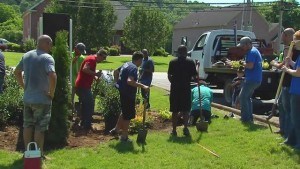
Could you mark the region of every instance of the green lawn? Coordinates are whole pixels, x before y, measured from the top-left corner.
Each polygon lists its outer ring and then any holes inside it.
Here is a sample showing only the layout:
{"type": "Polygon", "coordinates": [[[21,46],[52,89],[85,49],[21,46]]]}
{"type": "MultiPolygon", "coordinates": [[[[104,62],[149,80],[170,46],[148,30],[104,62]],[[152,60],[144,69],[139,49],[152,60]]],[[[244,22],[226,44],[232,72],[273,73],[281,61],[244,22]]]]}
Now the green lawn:
{"type": "MultiPolygon", "coordinates": [[[[114,69],[118,68],[119,67],[124,63],[128,61],[131,61],[131,56],[125,57],[124,56],[120,57],[113,56],[109,56],[106,61],[97,65],[97,69],[107,70],[114,69]]],[[[155,64],[155,71],[158,72],[167,72],[168,67],[170,60],[174,58],[173,56],[169,56],[167,57],[152,57],[153,60],[155,64]]]]}
{"type": "MultiPolygon", "coordinates": [[[[131,60],[131,56],[120,56],[122,57],[116,56],[109,56],[106,61],[97,65],[97,69],[106,70],[113,70],[119,67],[124,63],[131,60]]],[[[174,56],[169,56],[167,57],[152,57],[155,63],[155,71],[158,72],[167,72],[169,62],[173,57],[174,56]]],[[[7,52],[3,52],[5,56],[6,65],[11,66],[16,66],[17,64],[20,60],[23,54],[24,53],[7,52]]]]}
{"type": "Polygon", "coordinates": [[[3,53],[5,57],[5,64],[11,67],[15,67],[18,63],[23,55],[23,53],[9,52],[3,52],[3,53]]]}
{"type": "MultiPolygon", "coordinates": [[[[99,143],[99,146],[92,148],[64,149],[56,150],[47,153],[52,160],[46,161],[43,165],[43,169],[88,169],[109,168],[113,169],[118,168],[168,168],[172,169],[181,168],[193,168],[197,169],[201,168],[224,169],[230,168],[257,169],[291,169],[300,168],[299,161],[299,155],[295,154],[289,147],[278,145],[283,139],[277,139],[278,135],[271,134],[267,127],[255,125],[242,125],[238,120],[232,119],[226,120],[222,118],[216,118],[209,127],[208,133],[198,133],[194,127],[190,128],[192,134],[191,138],[184,137],[181,128],[179,128],[177,138],[169,137],[168,131],[149,131],[147,138],[147,144],[144,148],[136,144],[122,143],[115,140],[104,143],[99,143]],[[215,157],[199,146],[198,143],[213,151],[218,154],[220,158],[215,157]]],[[[0,169],[15,169],[22,168],[22,155],[19,153],[0,150],[0,169]]],[[[222,116],[223,112],[214,109],[213,113],[222,116]]],[[[135,140],[136,135],[130,137],[135,140]]]]}

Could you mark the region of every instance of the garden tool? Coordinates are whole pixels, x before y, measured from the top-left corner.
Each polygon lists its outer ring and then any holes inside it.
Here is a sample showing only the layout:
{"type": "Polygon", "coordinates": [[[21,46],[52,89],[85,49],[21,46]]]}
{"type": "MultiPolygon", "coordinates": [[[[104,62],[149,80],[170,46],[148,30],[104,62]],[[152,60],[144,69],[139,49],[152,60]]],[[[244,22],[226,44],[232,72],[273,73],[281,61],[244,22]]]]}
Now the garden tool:
{"type": "MultiPolygon", "coordinates": [[[[275,97],[273,106],[272,107],[271,114],[267,117],[267,121],[271,119],[275,114],[276,113],[276,109],[279,97],[282,87],[283,80],[285,75],[285,72],[282,72],[279,84],[277,90],[275,97]]],[[[288,52],[287,57],[291,57],[292,50],[294,45],[294,44],[293,40],[290,44],[288,52]]]]}
{"type": "Polygon", "coordinates": [[[145,98],[143,101],[144,104],[143,113],[142,127],[139,129],[137,137],[137,141],[135,142],[145,144],[146,142],[147,130],[145,126],[146,113],[147,107],[147,102],[145,98]]]}
{"type": "MultiPolygon", "coordinates": [[[[199,106],[200,112],[200,121],[196,123],[196,126],[197,130],[202,132],[207,131],[208,127],[208,121],[205,121],[202,110],[201,99],[200,84],[200,79],[198,73],[197,76],[197,84],[198,90],[199,100],[200,108],[199,106]]],[[[198,62],[197,66],[197,70],[199,70],[200,64],[197,59],[196,62],[197,64],[198,62]]]]}
{"type": "Polygon", "coordinates": [[[199,146],[211,154],[217,157],[218,158],[220,158],[220,156],[214,152],[205,147],[198,143],[199,146]]]}

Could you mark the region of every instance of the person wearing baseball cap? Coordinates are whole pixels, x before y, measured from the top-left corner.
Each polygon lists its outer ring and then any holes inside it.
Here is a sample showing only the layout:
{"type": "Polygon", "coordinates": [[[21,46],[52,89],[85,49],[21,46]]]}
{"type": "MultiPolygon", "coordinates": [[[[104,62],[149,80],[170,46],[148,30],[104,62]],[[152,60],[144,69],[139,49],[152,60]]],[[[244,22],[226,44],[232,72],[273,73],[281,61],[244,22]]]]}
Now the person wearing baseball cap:
{"type": "Polygon", "coordinates": [[[80,69],[80,67],[85,58],[86,57],[82,54],[86,54],[86,45],[85,47],[84,43],[77,43],[74,48],[74,52],[72,54],[72,80],[71,78],[72,86],[72,91],[71,100],[73,108],[74,111],[75,109],[74,105],[75,87],[75,83],[78,73],[80,69]]]}
{"type": "Polygon", "coordinates": [[[246,53],[245,62],[241,62],[245,68],[245,79],[241,90],[239,94],[241,110],[241,121],[244,122],[253,122],[253,115],[252,109],[253,111],[252,99],[251,99],[254,92],[261,84],[262,78],[262,58],[260,53],[257,48],[253,47],[252,42],[252,40],[248,37],[244,37],[240,39],[240,41],[237,47],[241,47],[246,53]]]}

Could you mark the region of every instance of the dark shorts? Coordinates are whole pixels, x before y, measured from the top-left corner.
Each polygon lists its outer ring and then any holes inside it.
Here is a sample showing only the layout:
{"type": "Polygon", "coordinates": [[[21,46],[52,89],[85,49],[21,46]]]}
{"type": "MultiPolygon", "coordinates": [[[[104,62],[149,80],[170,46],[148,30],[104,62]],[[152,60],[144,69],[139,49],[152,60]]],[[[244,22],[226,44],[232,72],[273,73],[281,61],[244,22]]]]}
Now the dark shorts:
{"type": "Polygon", "coordinates": [[[187,90],[181,89],[183,90],[179,89],[177,90],[171,91],[170,96],[170,111],[174,113],[179,112],[189,112],[191,108],[191,90],[188,88],[187,90]]]}
{"type": "Polygon", "coordinates": [[[23,126],[25,128],[29,128],[34,127],[35,129],[35,130],[43,132],[44,131],[48,130],[48,128],[51,116],[51,105],[41,104],[24,104],[24,108],[23,117],[24,121],[23,126]]]}
{"type": "Polygon", "coordinates": [[[135,98],[131,98],[125,95],[120,94],[121,105],[122,115],[124,120],[129,120],[134,119],[136,114],[135,105],[135,98]]]}
{"type": "MultiPolygon", "coordinates": [[[[200,116],[200,110],[193,110],[189,113],[191,114],[189,115],[194,117],[194,121],[192,122],[194,125],[200,116]]],[[[211,119],[211,111],[203,110],[202,111],[204,118],[205,121],[210,121],[211,119]]]]}

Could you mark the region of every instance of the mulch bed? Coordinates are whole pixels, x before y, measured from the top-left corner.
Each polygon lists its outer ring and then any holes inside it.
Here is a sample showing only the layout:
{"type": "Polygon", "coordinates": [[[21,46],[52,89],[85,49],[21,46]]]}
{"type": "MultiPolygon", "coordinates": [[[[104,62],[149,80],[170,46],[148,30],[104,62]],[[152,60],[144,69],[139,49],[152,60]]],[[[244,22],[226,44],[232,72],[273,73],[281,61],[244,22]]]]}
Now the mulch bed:
{"type": "MultiPolygon", "coordinates": [[[[93,115],[93,128],[94,130],[87,133],[78,126],[72,126],[70,130],[68,140],[67,139],[68,144],[63,148],[69,148],[69,149],[73,148],[82,147],[94,147],[102,143],[107,142],[115,138],[112,136],[108,135],[105,131],[104,121],[103,117],[98,115],[93,115]]],[[[11,151],[23,151],[24,149],[22,131],[20,127],[16,126],[8,126],[2,131],[0,131],[0,149],[11,151]]],[[[149,113],[155,118],[153,122],[150,130],[161,130],[166,131],[170,130],[171,122],[163,120],[154,112],[149,113]]]]}

